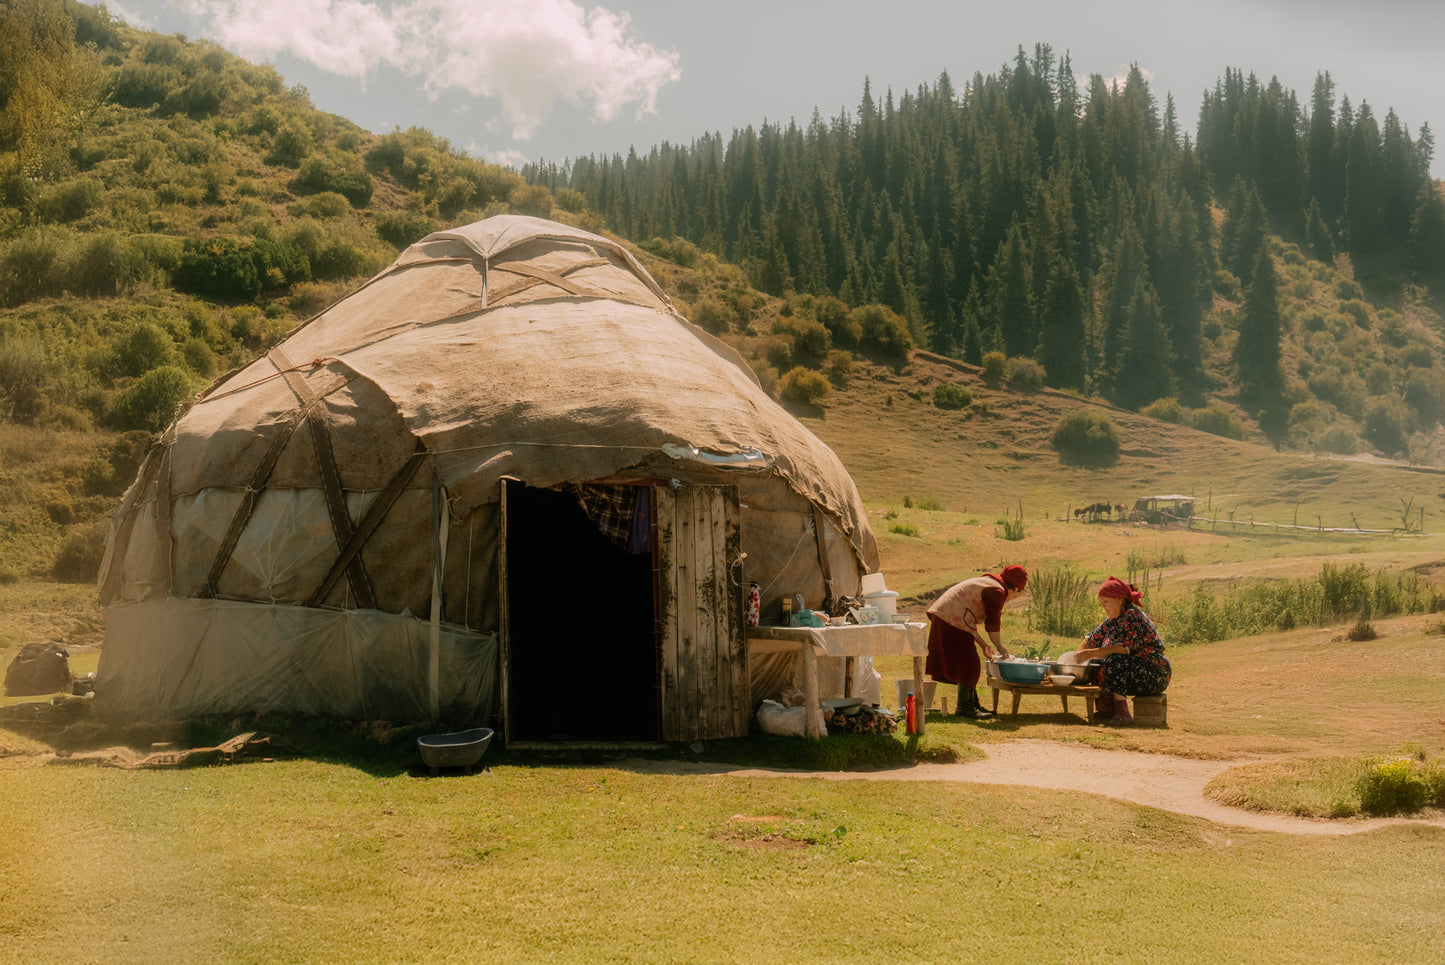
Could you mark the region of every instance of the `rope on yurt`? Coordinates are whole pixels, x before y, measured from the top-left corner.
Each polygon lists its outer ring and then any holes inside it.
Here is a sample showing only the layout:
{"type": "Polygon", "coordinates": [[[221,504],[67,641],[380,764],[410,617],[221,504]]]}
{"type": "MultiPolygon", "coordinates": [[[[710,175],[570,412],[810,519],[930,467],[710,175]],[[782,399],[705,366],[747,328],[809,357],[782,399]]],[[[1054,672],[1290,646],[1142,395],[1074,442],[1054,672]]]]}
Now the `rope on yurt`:
{"type": "Polygon", "coordinates": [[[428,454],[424,443],[418,438],[414,450],[368,507],[355,529],[350,540],[341,550],[325,576],[307,601],[307,606],[320,607],[354,556],[361,550],[405,489],[422,463],[422,457],[428,454]]]}
{"type": "Polygon", "coordinates": [[[440,623],[442,608],[442,584],[447,549],[450,515],[445,506],[444,488],[432,460],[432,516],[435,529],[434,544],[434,570],[430,616],[429,651],[429,685],[431,720],[440,721],[440,623]]]}
{"type": "MultiPolygon", "coordinates": [[[[331,442],[326,411],[305,379],[297,372],[281,346],[275,346],[268,352],[278,369],[283,371],[287,384],[307,412],[306,418],[318,466],[324,498],[338,550],[350,542],[354,530],[342,488],[340,476],[331,442]]],[[[376,595],[361,558],[354,556],[347,566],[348,585],[361,609],[376,609],[376,595]]]]}

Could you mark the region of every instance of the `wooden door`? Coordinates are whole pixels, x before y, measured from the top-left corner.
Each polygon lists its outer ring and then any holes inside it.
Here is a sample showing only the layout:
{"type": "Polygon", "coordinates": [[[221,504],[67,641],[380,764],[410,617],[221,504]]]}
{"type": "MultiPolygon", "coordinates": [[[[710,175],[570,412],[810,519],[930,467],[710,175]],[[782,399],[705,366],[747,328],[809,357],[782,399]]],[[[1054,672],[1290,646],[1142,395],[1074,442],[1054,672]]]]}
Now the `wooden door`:
{"type": "Polygon", "coordinates": [[[744,641],[739,494],[738,486],[655,486],[655,551],[661,726],[663,740],[719,739],[746,735],[751,711],[744,641]]]}

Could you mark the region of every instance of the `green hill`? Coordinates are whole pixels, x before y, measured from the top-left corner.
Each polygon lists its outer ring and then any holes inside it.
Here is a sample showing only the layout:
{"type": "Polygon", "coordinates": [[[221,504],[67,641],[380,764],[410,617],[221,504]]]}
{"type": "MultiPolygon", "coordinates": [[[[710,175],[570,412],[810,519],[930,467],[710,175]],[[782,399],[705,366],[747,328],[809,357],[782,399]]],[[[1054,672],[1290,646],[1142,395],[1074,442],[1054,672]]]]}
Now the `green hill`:
{"type": "MultiPolygon", "coordinates": [[[[271,68],[247,63],[208,43],[134,30],[92,6],[25,0],[0,9],[0,582],[8,613],[55,593],[61,609],[80,598],[100,561],[107,513],[128,484],[151,438],[192,395],[382,268],[406,245],[431,231],[507,211],[545,216],[604,232],[608,226],[577,190],[528,184],[518,173],[472,159],[421,128],[375,135],[315,108],[271,68]]],[[[639,239],[638,254],[686,315],[740,349],[767,385],[841,454],[883,519],[884,507],[910,499],[992,527],[1007,510],[1053,519],[1094,501],[1121,502],[1160,492],[1192,492],[1223,518],[1392,529],[1438,514],[1442,458],[1442,323],[1424,291],[1403,289],[1374,300],[1351,278],[1347,257],[1330,266],[1275,236],[1268,241],[1278,285],[1286,418],[1266,435],[1241,397],[1232,362],[1247,294],[1230,273],[1220,274],[1200,326],[1201,392],[1187,405],[1169,398],[1135,413],[1086,394],[1049,389],[1035,359],[997,355],[976,366],[917,349],[907,318],[878,303],[851,304],[832,294],[760,292],[745,269],[678,238],[639,239]],[[1085,451],[1063,460],[1050,440],[1069,413],[1097,413],[1119,433],[1113,459],[1085,451]],[[1372,452],[1410,455],[1416,466],[1362,460],[1372,452]]]]}

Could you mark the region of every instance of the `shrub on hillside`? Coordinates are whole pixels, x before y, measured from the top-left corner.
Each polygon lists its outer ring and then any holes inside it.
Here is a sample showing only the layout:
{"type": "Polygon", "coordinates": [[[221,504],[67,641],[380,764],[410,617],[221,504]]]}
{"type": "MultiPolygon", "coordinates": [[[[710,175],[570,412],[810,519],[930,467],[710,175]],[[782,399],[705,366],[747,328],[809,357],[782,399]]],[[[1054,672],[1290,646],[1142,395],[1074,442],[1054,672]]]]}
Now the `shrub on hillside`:
{"type": "Polygon", "coordinates": [[[780,382],[780,395],[786,401],[803,405],[815,405],[828,396],[831,387],[826,377],[820,372],[802,367],[795,367],[783,375],[780,382]]]}
{"type": "Polygon", "coordinates": [[[96,520],[72,527],[64,540],[52,567],[52,574],[57,581],[79,583],[93,582],[96,578],[103,558],[108,530],[108,520],[96,520]]]}
{"type": "Polygon", "coordinates": [[[692,321],[700,327],[713,334],[719,334],[732,328],[736,317],[733,307],[711,294],[698,300],[693,309],[692,321]]]}
{"type": "Polygon", "coordinates": [[[1316,447],[1323,452],[1340,455],[1351,455],[1357,452],[1359,448],[1359,440],[1354,432],[1340,424],[1334,424],[1325,429],[1316,440],[1316,447]]]}
{"type": "Polygon", "coordinates": [[[282,243],[298,252],[310,266],[310,274],[304,278],[287,279],[293,281],[333,279],[375,274],[389,262],[393,252],[377,242],[364,228],[354,223],[324,223],[311,219],[300,219],[282,231],[282,243]]]}
{"type": "Polygon", "coordinates": [[[1119,432],[1107,415],[1099,412],[1083,410],[1075,410],[1067,413],[1061,418],[1050,439],[1052,447],[1068,462],[1084,465],[1108,465],[1117,460],[1119,449],[1119,432]]]}
{"type": "Polygon", "coordinates": [[[352,206],[358,208],[366,206],[370,202],[374,188],[372,176],[363,169],[360,159],[353,155],[337,152],[332,152],[322,156],[309,157],[301,163],[297,174],[290,182],[290,189],[302,195],[333,192],[345,197],[352,206]]]}
{"type": "Polygon", "coordinates": [[[1176,398],[1161,398],[1143,408],[1140,413],[1147,417],[1177,425],[1186,425],[1188,421],[1188,413],[1176,398]]]}
{"type": "Polygon", "coordinates": [[[143,430],[157,433],[171,421],[180,405],[192,392],[188,375],[177,366],[168,365],[150,370],[116,398],[107,414],[107,422],[114,428],[122,430],[143,430]]]}
{"type": "Polygon", "coordinates": [[[1338,409],[1356,418],[1361,417],[1364,412],[1366,393],[1364,382],[1353,371],[1346,373],[1335,365],[1322,365],[1313,369],[1307,379],[1308,389],[1318,398],[1332,404],[1338,409]]]}
{"type": "Polygon", "coordinates": [[[580,213],[587,209],[587,201],[585,195],[581,192],[571,188],[562,188],[557,191],[555,196],[557,205],[567,212],[580,213]]]}
{"type": "Polygon", "coordinates": [[[172,277],[172,284],[178,290],[198,295],[225,298],[251,299],[259,295],[268,284],[267,271],[271,266],[257,248],[255,239],[220,238],[196,239],[187,242],[172,277]]]}
{"type": "Polygon", "coordinates": [[[990,385],[998,385],[1008,376],[1008,359],[1001,351],[989,351],[982,356],[982,376],[990,385]]]}
{"type": "Polygon", "coordinates": [[[847,305],[841,300],[829,294],[815,297],[811,305],[813,316],[828,329],[833,343],[838,347],[850,349],[857,347],[862,336],[861,322],[854,318],[847,305]]]}
{"type": "Polygon", "coordinates": [[[1365,438],[1377,449],[1389,455],[1404,454],[1408,449],[1410,414],[1402,402],[1395,398],[1376,398],[1369,404],[1363,425],[1365,438]]]}
{"type": "Polygon", "coordinates": [[[297,168],[310,152],[313,140],[311,132],[303,122],[288,120],[281,124],[273,138],[271,148],[264,159],[266,164],[297,168]]]}
{"type": "Polygon", "coordinates": [[[150,279],[158,279],[164,277],[164,266],[150,261],[145,243],[115,231],[102,231],[83,235],[61,252],[56,266],[55,279],[59,288],[76,294],[104,296],[114,295],[131,290],[137,284],[150,279]]]}
{"type": "Polygon", "coordinates": [[[793,358],[820,360],[826,357],[831,347],[831,339],[827,328],[815,319],[795,315],[788,317],[781,317],[774,323],[773,333],[791,339],[793,358]]]}
{"type": "Polygon", "coordinates": [[[1030,357],[1013,357],[1008,360],[1008,379],[1011,385],[1019,389],[1034,390],[1042,388],[1046,379],[1046,371],[1040,363],[1030,357]]]}
{"type": "Polygon", "coordinates": [[[87,177],[60,183],[41,189],[33,201],[33,212],[40,221],[61,223],[80,219],[95,209],[100,202],[105,189],[102,180],[87,177]]]}
{"type": "Polygon", "coordinates": [[[555,202],[551,191],[542,184],[524,184],[511,191],[509,201],[513,211],[518,214],[550,219],[555,202]]]}
{"type": "Polygon", "coordinates": [[[65,229],[49,228],[27,231],[0,245],[0,305],[14,306],[44,294],[57,293],[54,274],[57,261],[72,236],[65,229]]]}
{"type": "MultiPolygon", "coordinates": [[[[655,237],[648,241],[641,243],[640,248],[659,257],[685,267],[697,267],[701,257],[701,250],[695,245],[683,238],[675,237],[670,240],[665,240],[660,237],[655,237]]],[[[557,196],[557,204],[565,210],[578,211],[585,207],[585,198],[581,201],[581,208],[570,206],[576,203],[575,199],[569,199],[567,203],[562,202],[563,195],[581,195],[573,189],[562,189],[557,196]]]]}
{"type": "Polygon", "coordinates": [[[427,235],[439,229],[439,225],[422,212],[413,210],[379,213],[376,222],[376,229],[379,236],[398,250],[404,249],[427,235]]]}
{"type": "Polygon", "coordinates": [[[945,383],[935,387],[933,393],[933,403],[935,407],[947,410],[956,410],[965,408],[972,403],[972,394],[968,387],[961,385],[945,383]]]}
{"type": "Polygon", "coordinates": [[[1370,324],[1369,307],[1364,301],[1358,298],[1351,298],[1340,301],[1337,307],[1340,313],[1350,318],[1357,327],[1368,328],[1370,324]]]}
{"type": "Polygon", "coordinates": [[[850,352],[840,349],[834,349],[828,353],[825,371],[831,383],[840,387],[846,384],[853,372],[854,360],[850,352]]]}
{"type": "Polygon", "coordinates": [[[1363,289],[1355,280],[1343,277],[1338,277],[1335,282],[1335,294],[1340,300],[1363,299],[1363,289]]]}
{"type": "Polygon", "coordinates": [[[1229,439],[1242,440],[1245,435],[1243,424],[1237,419],[1218,401],[1211,401],[1208,405],[1193,412],[1190,422],[1193,428],[1229,439]]]}
{"type": "Polygon", "coordinates": [[[137,377],[163,365],[174,364],[176,357],[176,346],[170,334],[154,321],[144,319],[130,333],[117,341],[112,348],[112,369],[117,375],[137,377]]]}
{"type": "Polygon", "coordinates": [[[325,191],[302,198],[288,206],[287,211],[292,217],[309,217],[323,219],[343,217],[352,210],[351,205],[346,197],[336,191],[325,191]]]}
{"type": "Polygon", "coordinates": [[[32,423],[45,407],[45,390],[50,377],[46,348],[42,338],[30,333],[16,334],[0,331],[0,416],[25,424],[32,423]]]}
{"type": "Polygon", "coordinates": [[[865,350],[885,358],[900,358],[914,345],[905,320],[885,305],[871,304],[856,308],[850,313],[860,332],[859,345],[865,350]]]}

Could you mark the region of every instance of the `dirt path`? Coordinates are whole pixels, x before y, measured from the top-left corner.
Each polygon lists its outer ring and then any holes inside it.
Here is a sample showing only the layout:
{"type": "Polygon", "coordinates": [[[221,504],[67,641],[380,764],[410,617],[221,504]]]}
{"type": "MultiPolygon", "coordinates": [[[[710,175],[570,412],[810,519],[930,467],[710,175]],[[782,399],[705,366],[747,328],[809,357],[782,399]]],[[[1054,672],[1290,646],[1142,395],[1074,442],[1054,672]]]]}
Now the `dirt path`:
{"type": "Polygon", "coordinates": [[[630,770],[679,773],[722,774],[739,777],[807,777],[831,780],[951,781],[984,784],[1015,785],[1093,793],[1208,820],[1216,825],[1293,834],[1332,835],[1351,834],[1400,823],[1425,824],[1445,828],[1445,817],[1326,820],[1253,812],[1218,804],[1204,797],[1203,788],[1215,776],[1239,762],[1229,761],[1201,761],[1170,756],[1091,748],[1065,743],[1037,740],[1018,740],[984,746],[986,760],[959,764],[922,764],[904,768],[870,772],[814,772],[732,767],[727,765],[631,760],[623,764],[630,770]]]}

